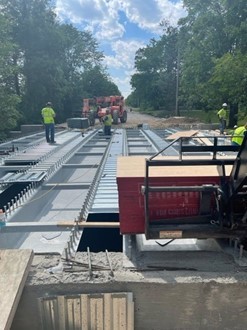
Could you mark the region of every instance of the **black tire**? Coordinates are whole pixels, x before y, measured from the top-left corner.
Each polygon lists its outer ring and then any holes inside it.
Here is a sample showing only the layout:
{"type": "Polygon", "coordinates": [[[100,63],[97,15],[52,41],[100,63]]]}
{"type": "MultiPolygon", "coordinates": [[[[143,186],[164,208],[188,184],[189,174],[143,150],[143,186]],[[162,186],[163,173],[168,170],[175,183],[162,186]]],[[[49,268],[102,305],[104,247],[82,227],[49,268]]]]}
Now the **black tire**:
{"type": "Polygon", "coordinates": [[[113,119],[113,124],[117,125],[118,123],[118,111],[114,111],[112,115],[113,119]]]}
{"type": "Polygon", "coordinates": [[[127,119],[127,111],[124,111],[123,114],[122,118],[121,116],[120,119],[121,123],[126,123],[127,119]]]}

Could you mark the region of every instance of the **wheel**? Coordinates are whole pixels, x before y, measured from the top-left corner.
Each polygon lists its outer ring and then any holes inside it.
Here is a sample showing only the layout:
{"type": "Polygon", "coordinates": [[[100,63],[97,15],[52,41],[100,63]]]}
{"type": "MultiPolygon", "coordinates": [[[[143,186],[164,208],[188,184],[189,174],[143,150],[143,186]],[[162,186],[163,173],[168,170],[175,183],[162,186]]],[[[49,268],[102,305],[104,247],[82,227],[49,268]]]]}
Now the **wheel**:
{"type": "Polygon", "coordinates": [[[123,114],[122,118],[121,116],[120,119],[121,123],[126,123],[127,119],[127,111],[124,111],[123,114]]]}
{"type": "Polygon", "coordinates": [[[118,122],[118,111],[114,111],[112,116],[113,118],[113,124],[116,124],[117,126],[118,122]]]}

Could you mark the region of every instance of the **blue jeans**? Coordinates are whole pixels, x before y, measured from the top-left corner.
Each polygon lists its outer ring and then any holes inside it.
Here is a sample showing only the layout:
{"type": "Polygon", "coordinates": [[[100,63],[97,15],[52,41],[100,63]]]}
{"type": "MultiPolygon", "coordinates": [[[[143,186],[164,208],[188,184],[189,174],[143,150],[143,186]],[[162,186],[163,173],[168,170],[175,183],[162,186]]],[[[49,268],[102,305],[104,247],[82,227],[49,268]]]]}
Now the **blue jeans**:
{"type": "Polygon", "coordinates": [[[107,135],[111,135],[111,126],[109,126],[105,125],[104,128],[104,134],[107,135]]]}
{"type": "Polygon", "coordinates": [[[220,126],[219,124],[220,133],[223,134],[226,127],[226,120],[221,118],[220,119],[220,126]]]}
{"type": "Polygon", "coordinates": [[[48,143],[54,143],[55,130],[55,126],[54,123],[48,123],[50,124],[45,124],[45,128],[46,140],[48,143]]]}

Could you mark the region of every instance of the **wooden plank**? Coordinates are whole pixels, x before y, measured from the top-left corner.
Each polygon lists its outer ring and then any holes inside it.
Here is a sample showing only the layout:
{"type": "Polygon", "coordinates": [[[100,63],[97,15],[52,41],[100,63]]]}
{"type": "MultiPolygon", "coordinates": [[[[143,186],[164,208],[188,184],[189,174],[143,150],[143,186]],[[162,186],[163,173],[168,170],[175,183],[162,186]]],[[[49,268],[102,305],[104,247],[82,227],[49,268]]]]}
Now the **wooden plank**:
{"type": "Polygon", "coordinates": [[[5,330],[10,329],[21,295],[25,284],[26,280],[32,261],[34,254],[32,250],[0,250],[0,330],[5,330]]]}
{"type": "Polygon", "coordinates": [[[71,330],[78,329],[93,329],[98,330],[102,329],[107,330],[134,330],[134,310],[133,293],[129,292],[121,292],[119,293],[109,293],[87,294],[64,296],[62,300],[61,297],[46,297],[38,299],[40,303],[41,317],[44,330],[49,329],[57,329],[57,327],[53,325],[62,324],[61,329],[71,330]],[[57,304],[58,299],[61,303],[57,304]]]}
{"type": "MultiPolygon", "coordinates": [[[[201,165],[193,166],[185,165],[183,166],[166,166],[154,167],[150,168],[149,173],[149,177],[192,177],[219,176],[219,168],[215,165],[201,165]]],[[[145,156],[122,156],[118,157],[117,164],[117,179],[124,178],[130,178],[137,177],[135,178],[145,177],[145,156]]],[[[199,161],[201,159],[212,159],[212,156],[192,156],[186,157],[186,156],[182,158],[191,160],[195,159],[199,161]]],[[[178,157],[174,156],[166,156],[162,157],[157,157],[156,160],[178,160],[178,157]]],[[[226,165],[226,175],[229,175],[232,169],[232,165],[226,165]]],[[[219,157],[219,159],[227,159],[227,157],[219,157]]]]}
{"type": "Polygon", "coordinates": [[[168,137],[165,138],[168,140],[173,140],[177,139],[181,137],[186,137],[188,138],[193,136],[197,134],[198,132],[198,130],[191,130],[189,131],[180,131],[168,136],[168,137]]]}
{"type": "Polygon", "coordinates": [[[195,139],[200,143],[204,145],[211,146],[214,144],[206,137],[196,137],[195,139]]]}
{"type": "MultiPolygon", "coordinates": [[[[84,221],[82,222],[78,222],[78,227],[81,228],[119,228],[120,226],[120,222],[88,222],[84,221]]],[[[73,227],[76,223],[73,221],[59,221],[57,224],[58,228],[59,226],[66,227],[73,227]]]]}

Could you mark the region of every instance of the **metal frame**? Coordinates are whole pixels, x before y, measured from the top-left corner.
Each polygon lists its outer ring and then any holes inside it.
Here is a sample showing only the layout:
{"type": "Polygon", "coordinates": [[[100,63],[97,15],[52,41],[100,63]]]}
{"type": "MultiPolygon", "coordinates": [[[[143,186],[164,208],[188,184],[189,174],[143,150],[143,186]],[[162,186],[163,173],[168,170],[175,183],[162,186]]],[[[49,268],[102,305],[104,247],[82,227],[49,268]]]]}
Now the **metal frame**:
{"type": "MultiPolygon", "coordinates": [[[[182,238],[189,238],[230,237],[243,236],[243,231],[236,228],[224,228],[222,204],[217,201],[219,200],[226,204],[229,196],[228,191],[225,191],[225,175],[226,177],[225,165],[232,165],[237,162],[233,159],[221,159],[217,158],[217,152],[239,151],[239,147],[227,145],[218,145],[218,137],[213,136],[214,142],[212,146],[201,146],[183,145],[184,140],[188,140],[188,138],[179,138],[170,143],[169,145],[148,159],[146,161],[145,181],[142,190],[144,197],[145,219],[145,234],[147,239],[156,238],[182,238]],[[150,223],[149,194],[154,191],[162,192],[167,191],[198,191],[207,203],[208,201],[205,195],[214,192],[219,215],[216,221],[208,214],[204,214],[206,206],[199,216],[187,218],[181,218],[169,219],[165,219],[150,223]],[[195,166],[200,165],[217,165],[221,167],[221,186],[211,185],[178,187],[151,187],[150,182],[149,171],[150,167],[169,166],[185,166],[187,165],[195,166]],[[179,160],[158,160],[154,158],[163,153],[166,149],[174,145],[175,143],[179,143],[179,160]],[[212,159],[182,159],[185,152],[195,153],[202,152],[208,152],[212,153],[212,159]]],[[[247,162],[247,150],[245,156],[247,162]]],[[[243,168],[240,172],[243,176],[243,168]]],[[[241,150],[245,149],[242,145],[241,150]]]]}

